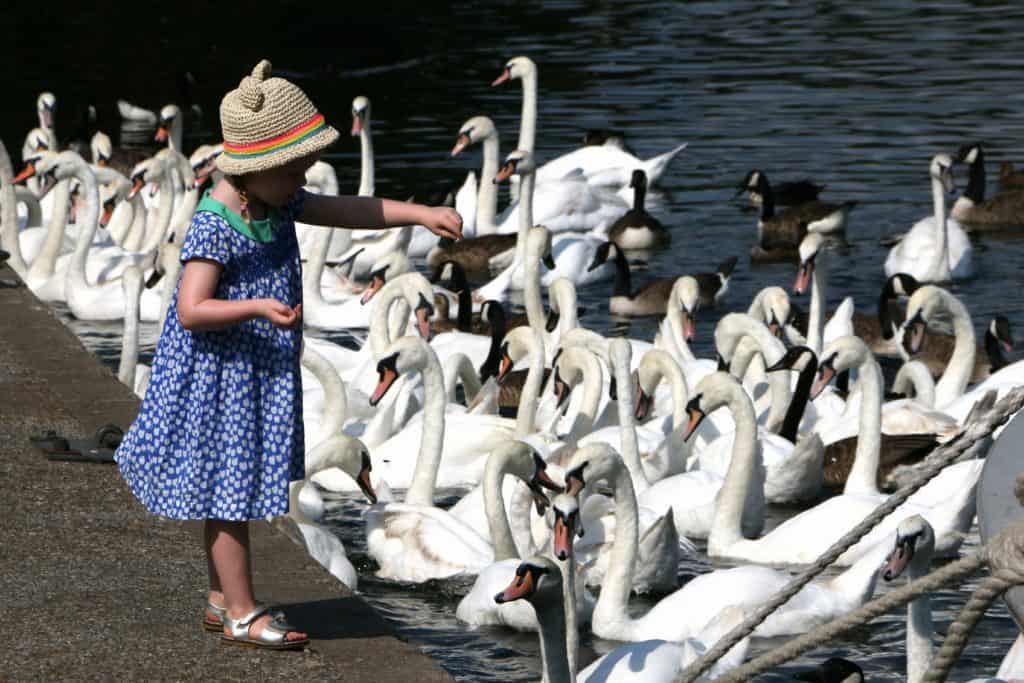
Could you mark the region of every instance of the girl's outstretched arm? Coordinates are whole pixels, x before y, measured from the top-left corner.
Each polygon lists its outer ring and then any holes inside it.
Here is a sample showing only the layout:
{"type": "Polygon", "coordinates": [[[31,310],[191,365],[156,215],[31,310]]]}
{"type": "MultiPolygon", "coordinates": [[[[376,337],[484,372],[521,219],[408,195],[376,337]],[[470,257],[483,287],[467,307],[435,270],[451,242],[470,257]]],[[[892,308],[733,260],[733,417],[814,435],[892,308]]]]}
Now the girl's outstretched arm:
{"type": "Polygon", "coordinates": [[[415,224],[423,225],[435,234],[457,240],[462,237],[462,218],[455,210],[445,207],[435,207],[372,197],[344,196],[328,196],[309,193],[306,197],[301,214],[297,218],[303,223],[327,226],[339,226],[352,229],[376,229],[415,224]]]}
{"type": "Polygon", "coordinates": [[[287,328],[297,324],[301,316],[301,303],[294,309],[275,299],[224,300],[214,298],[223,266],[215,261],[204,259],[193,259],[186,262],[178,295],[177,310],[179,320],[184,328],[191,331],[210,331],[224,329],[245,321],[260,317],[265,318],[278,327],[287,328]]]}

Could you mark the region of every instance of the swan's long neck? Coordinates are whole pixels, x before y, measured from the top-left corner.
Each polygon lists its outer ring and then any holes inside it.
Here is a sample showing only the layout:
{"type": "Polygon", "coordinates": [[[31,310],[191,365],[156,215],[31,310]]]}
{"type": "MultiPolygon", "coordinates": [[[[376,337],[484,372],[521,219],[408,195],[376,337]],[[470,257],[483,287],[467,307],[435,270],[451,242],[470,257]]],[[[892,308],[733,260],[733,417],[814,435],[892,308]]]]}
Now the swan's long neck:
{"type": "Polygon", "coordinates": [[[537,76],[536,71],[531,69],[521,78],[522,84],[522,99],[521,120],[517,149],[535,152],[535,136],[537,117],[537,76]]]}
{"type": "Polygon", "coordinates": [[[124,248],[128,251],[141,251],[146,236],[146,212],[142,197],[138,194],[127,201],[129,209],[122,214],[130,214],[130,223],[125,231],[124,244],[124,248]]]}
{"type": "Polygon", "coordinates": [[[563,606],[554,602],[549,602],[534,605],[539,626],[541,651],[543,670],[542,683],[573,683],[575,679],[570,670],[566,642],[566,620],[563,606]]]}
{"type": "Polygon", "coordinates": [[[481,389],[480,379],[468,357],[462,353],[455,353],[444,368],[444,381],[446,389],[446,394],[448,402],[455,402],[457,384],[462,384],[467,403],[472,402],[481,389]]]}
{"type": "Polygon", "coordinates": [[[360,132],[361,160],[361,170],[360,181],[358,192],[359,196],[375,196],[375,164],[370,122],[368,116],[362,126],[360,132]]]}
{"type": "Polygon", "coordinates": [[[826,585],[845,606],[846,611],[852,610],[867,602],[875,592],[879,572],[883,565],[891,547],[888,543],[879,543],[875,548],[843,572],[830,581],[826,585]]]}
{"type": "Polygon", "coordinates": [[[864,493],[874,495],[878,495],[877,480],[881,441],[881,409],[883,382],[881,371],[878,364],[871,355],[862,359],[858,369],[858,386],[862,392],[859,421],[858,438],[853,464],[844,488],[844,494],[864,493]]]}
{"type": "Polygon", "coordinates": [[[682,362],[687,363],[695,362],[696,358],[686,341],[682,329],[682,312],[678,305],[670,304],[667,310],[666,319],[662,325],[662,332],[663,336],[667,336],[666,342],[670,343],[675,354],[682,362]]]}
{"type": "Polygon", "coordinates": [[[936,248],[933,255],[933,260],[929,272],[929,280],[936,282],[945,282],[951,280],[948,251],[948,232],[945,202],[945,192],[942,182],[936,178],[932,178],[932,186],[934,221],[937,233],[936,248]]]}
{"type": "Polygon", "coordinates": [[[485,510],[488,525],[493,545],[495,562],[519,557],[519,553],[515,544],[510,524],[505,509],[502,488],[503,480],[509,465],[509,460],[505,451],[497,451],[489,457],[484,474],[483,491],[485,510]]]}
{"type": "Polygon", "coordinates": [[[181,268],[180,255],[182,246],[174,242],[168,242],[160,247],[158,258],[164,269],[163,281],[161,292],[161,302],[160,306],[161,316],[158,328],[163,329],[172,298],[176,290],[181,268]]]}
{"type": "Polygon", "coordinates": [[[685,459],[686,444],[682,439],[682,434],[688,422],[688,416],[686,410],[686,405],[689,399],[689,388],[684,374],[679,366],[670,356],[658,354],[655,361],[662,377],[668,381],[671,391],[673,404],[672,430],[669,437],[673,453],[682,453],[685,459]]]}
{"type": "MultiPolygon", "coordinates": [[[[603,586],[592,617],[592,623],[596,626],[601,623],[620,624],[623,630],[628,629],[632,621],[627,611],[638,550],[638,515],[636,498],[631,478],[628,471],[620,466],[615,469],[614,484],[615,514],[615,534],[603,586]]],[[[601,633],[601,637],[609,637],[615,634],[601,633]]]]}
{"type": "Polygon", "coordinates": [[[531,327],[533,342],[530,349],[530,365],[520,398],[518,409],[516,427],[516,438],[522,438],[532,433],[535,428],[535,421],[538,401],[543,381],[543,374],[545,366],[545,350],[544,339],[539,329],[531,327]]]}
{"type": "Polygon", "coordinates": [[[480,188],[478,194],[476,221],[478,234],[492,234],[495,230],[495,219],[497,207],[497,187],[494,180],[499,164],[499,140],[497,132],[485,138],[483,142],[483,162],[481,170],[480,188]]]}
{"type": "Polygon", "coordinates": [[[566,635],[565,642],[568,668],[570,673],[570,680],[575,681],[575,677],[578,672],[578,645],[579,635],[578,612],[576,598],[576,563],[574,553],[570,553],[566,561],[559,563],[562,574],[562,587],[564,611],[566,626],[566,635]]]}
{"type": "Polygon", "coordinates": [[[650,482],[644,472],[640,457],[634,412],[635,396],[633,381],[628,361],[626,362],[613,362],[612,370],[616,378],[617,390],[617,406],[620,428],[620,446],[622,458],[628,469],[632,478],[635,491],[642,492],[650,487],[650,482]]]}
{"type": "Polygon", "coordinates": [[[902,365],[893,381],[892,392],[914,397],[916,401],[929,408],[933,408],[935,404],[935,382],[928,368],[923,362],[915,360],[909,360],[902,365]]]}
{"type": "Polygon", "coordinates": [[[122,285],[126,305],[120,362],[118,373],[119,380],[128,387],[134,389],[136,371],[138,360],[140,297],[142,288],[142,272],[136,267],[130,267],[125,270],[122,279],[122,285]]]}
{"type": "Polygon", "coordinates": [[[807,340],[808,346],[817,355],[821,354],[823,344],[824,324],[826,297],[826,258],[820,254],[816,260],[812,276],[812,281],[807,340]]]}
{"type": "Polygon", "coordinates": [[[542,254],[526,253],[526,260],[524,264],[524,288],[523,295],[529,326],[536,331],[540,331],[542,335],[546,335],[546,321],[541,292],[540,261],[542,254]]]}
{"type": "Polygon", "coordinates": [[[37,254],[29,270],[29,275],[34,279],[43,280],[53,275],[56,269],[56,263],[61,251],[63,243],[68,214],[69,192],[70,180],[60,180],[52,191],[54,195],[54,203],[43,246],[37,254]]]}
{"type": "Polygon", "coordinates": [[[526,252],[526,242],[529,231],[533,226],[533,207],[534,181],[534,173],[530,172],[522,175],[519,193],[519,226],[516,243],[515,262],[523,265],[526,252]]]}
{"type": "Polygon", "coordinates": [[[15,187],[13,183],[14,174],[9,155],[1,140],[0,143],[0,246],[10,254],[7,262],[20,277],[24,278],[28,269],[20,248],[20,241],[18,236],[17,215],[17,197],[15,187]]]}
{"type": "Polygon", "coordinates": [[[961,301],[943,291],[946,306],[951,315],[955,341],[953,354],[946,368],[936,386],[935,405],[940,409],[955,400],[964,393],[974,368],[976,351],[975,336],[969,313],[961,301]]]}
{"type": "Polygon", "coordinates": [[[569,433],[566,437],[567,443],[575,443],[581,438],[592,431],[597,415],[603,390],[603,373],[601,366],[596,357],[588,353],[581,364],[581,372],[583,379],[583,396],[580,406],[569,433]]]}
{"type": "Polygon", "coordinates": [[[717,504],[708,541],[708,552],[712,555],[725,555],[728,548],[743,539],[741,524],[744,510],[752,486],[759,484],[763,486],[763,480],[755,475],[763,466],[757,442],[757,426],[751,402],[738,383],[728,387],[729,395],[727,402],[736,426],[730,464],[718,496],[717,504]]]}
{"type": "MultiPolygon", "coordinates": [[[[80,194],[85,200],[86,204],[82,224],[79,230],[76,246],[67,271],[67,288],[75,288],[84,291],[90,287],[86,275],[86,261],[98,226],[99,212],[99,200],[98,187],[94,174],[84,165],[77,171],[76,176],[80,182],[80,194]]],[[[167,195],[167,205],[171,196],[167,195]]],[[[162,208],[165,202],[161,202],[162,208]]]]}
{"type": "MultiPolygon", "coordinates": [[[[737,350],[744,338],[750,339],[761,353],[766,367],[778,362],[786,352],[782,342],[773,336],[765,325],[748,314],[732,313],[724,317],[715,330],[716,345],[721,356],[731,361],[736,355],[737,350]]],[[[776,433],[782,426],[790,401],[790,388],[789,379],[785,373],[768,373],[767,379],[771,392],[771,403],[765,427],[776,433]]],[[[737,377],[743,377],[736,372],[737,377]]],[[[745,367],[740,368],[745,372],[745,367]]]]}
{"type": "Polygon", "coordinates": [[[143,245],[143,251],[150,251],[154,249],[166,238],[168,229],[181,230],[187,230],[199,200],[199,192],[194,186],[194,182],[186,182],[184,191],[180,201],[169,220],[158,233],[157,237],[143,245]]]}
{"type": "MultiPolygon", "coordinates": [[[[182,198],[176,211],[174,205],[176,199],[175,184],[172,179],[172,174],[169,168],[161,178],[159,185],[159,193],[160,201],[156,210],[155,219],[141,250],[148,251],[156,249],[164,240],[171,222],[172,214],[181,216],[186,198],[182,198]]],[[[180,223],[175,224],[176,229],[187,230],[187,226],[196,204],[193,200],[187,217],[180,223]]],[[[190,193],[193,198],[197,198],[198,192],[193,189],[190,193]]]]}
{"type": "MultiPolygon", "coordinates": [[[[932,640],[934,633],[930,596],[926,593],[914,599],[908,606],[908,615],[906,649],[907,653],[907,683],[921,683],[931,663],[934,652],[932,640]]],[[[910,582],[920,578],[928,573],[928,562],[922,562],[920,557],[915,556],[908,568],[910,582]]]]}
{"type": "Polygon", "coordinates": [[[444,412],[446,404],[442,374],[436,354],[429,350],[426,354],[426,362],[422,370],[425,403],[420,450],[410,487],[406,496],[407,504],[432,506],[437,476],[441,461],[445,426],[444,412]]]}
{"type": "Polygon", "coordinates": [[[409,305],[402,299],[407,295],[398,280],[392,280],[379,291],[372,301],[373,308],[371,315],[369,334],[370,349],[375,358],[397,337],[391,335],[390,322],[392,305],[395,304],[404,310],[403,323],[409,315],[409,305]]]}
{"type": "Polygon", "coordinates": [[[348,413],[347,397],[344,383],[335,367],[324,357],[308,345],[304,345],[302,352],[302,363],[316,378],[320,383],[323,389],[324,395],[323,399],[324,409],[321,421],[320,435],[321,439],[339,435],[348,413]]]}
{"type": "Polygon", "coordinates": [[[307,309],[311,306],[322,306],[324,302],[321,289],[321,280],[332,235],[332,230],[320,228],[312,228],[316,231],[306,257],[307,261],[302,270],[303,276],[303,300],[307,309]]]}

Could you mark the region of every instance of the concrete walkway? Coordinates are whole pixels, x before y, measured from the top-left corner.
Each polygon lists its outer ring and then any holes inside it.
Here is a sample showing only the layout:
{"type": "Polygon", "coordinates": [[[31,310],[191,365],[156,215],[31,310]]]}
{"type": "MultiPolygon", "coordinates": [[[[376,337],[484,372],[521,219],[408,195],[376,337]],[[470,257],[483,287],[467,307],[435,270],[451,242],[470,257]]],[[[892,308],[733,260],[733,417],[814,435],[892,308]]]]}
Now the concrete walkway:
{"type": "MultiPolygon", "coordinates": [[[[110,422],[129,427],[138,408],[138,399],[107,370],[50,311],[25,288],[0,290],[0,481],[4,487],[0,559],[0,635],[6,646],[0,649],[0,680],[269,680],[409,682],[450,681],[450,677],[415,647],[396,639],[383,619],[312,560],[287,537],[264,522],[251,525],[257,597],[283,607],[292,622],[315,639],[309,651],[274,653],[220,645],[219,636],[204,633],[199,626],[205,598],[206,567],[201,545],[201,523],[171,522],[148,515],[124,486],[115,465],[50,462],[30,445],[28,435],[52,429],[71,436],[90,436],[98,425],[110,422]]],[[[9,268],[0,267],[0,278],[18,279],[9,268]]]]}

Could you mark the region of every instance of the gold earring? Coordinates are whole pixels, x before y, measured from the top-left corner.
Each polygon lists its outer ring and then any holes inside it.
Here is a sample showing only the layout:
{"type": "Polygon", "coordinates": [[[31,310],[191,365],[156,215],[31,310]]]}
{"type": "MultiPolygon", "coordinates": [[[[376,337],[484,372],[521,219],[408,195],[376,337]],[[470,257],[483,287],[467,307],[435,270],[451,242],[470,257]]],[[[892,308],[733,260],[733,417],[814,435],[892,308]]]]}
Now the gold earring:
{"type": "Polygon", "coordinates": [[[239,188],[238,191],[241,207],[240,215],[247,223],[250,222],[249,203],[248,192],[243,188],[239,188]]]}

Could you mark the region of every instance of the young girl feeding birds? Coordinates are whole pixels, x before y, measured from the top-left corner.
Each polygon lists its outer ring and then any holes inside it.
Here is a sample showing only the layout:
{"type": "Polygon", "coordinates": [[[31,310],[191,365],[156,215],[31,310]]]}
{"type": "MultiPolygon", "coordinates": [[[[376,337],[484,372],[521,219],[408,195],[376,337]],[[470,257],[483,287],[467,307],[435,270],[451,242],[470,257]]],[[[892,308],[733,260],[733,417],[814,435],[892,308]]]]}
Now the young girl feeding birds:
{"type": "Polygon", "coordinates": [[[359,229],[421,224],[442,237],[461,238],[461,218],[454,210],[364,197],[322,196],[303,192],[306,171],[339,136],[300,88],[283,78],[271,78],[271,63],[263,61],[221,100],[220,113],[225,149],[216,164],[226,176],[202,199],[191,222],[180,256],[184,266],[154,358],[151,382],[138,415],[116,454],[121,474],[134,494],[150,512],[174,519],[205,519],[205,544],[209,573],[209,597],[203,621],[207,629],[222,632],[224,641],[278,649],[303,647],[309,639],[253,598],[247,521],[288,513],[290,481],[304,478],[304,442],[300,364],[302,330],[301,269],[294,222],[359,229]]]}

